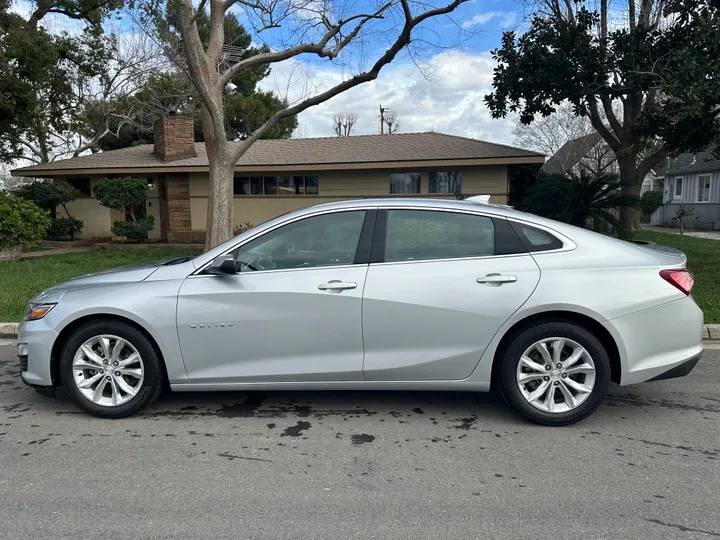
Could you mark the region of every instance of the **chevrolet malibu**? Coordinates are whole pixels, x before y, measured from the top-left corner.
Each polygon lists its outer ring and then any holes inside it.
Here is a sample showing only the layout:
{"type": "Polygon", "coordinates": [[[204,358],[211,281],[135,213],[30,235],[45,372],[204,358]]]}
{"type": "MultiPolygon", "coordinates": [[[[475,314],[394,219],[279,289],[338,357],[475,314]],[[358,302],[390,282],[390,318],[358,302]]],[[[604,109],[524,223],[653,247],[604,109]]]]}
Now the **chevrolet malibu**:
{"type": "Polygon", "coordinates": [[[18,352],[23,380],[45,394],[62,384],[78,407],[93,415],[109,418],[126,417],[148,406],[167,384],[174,391],[309,389],[486,391],[496,387],[512,407],[531,420],[552,426],[578,422],[599,408],[611,381],[626,385],[688,374],[702,355],[702,313],[690,295],[694,280],[683,253],[669,248],[637,245],[478,200],[460,201],[382,199],[332,203],[292,212],[260,225],[199,256],[137,266],[77,278],[46,290],[32,300],[19,333],[18,352]]]}

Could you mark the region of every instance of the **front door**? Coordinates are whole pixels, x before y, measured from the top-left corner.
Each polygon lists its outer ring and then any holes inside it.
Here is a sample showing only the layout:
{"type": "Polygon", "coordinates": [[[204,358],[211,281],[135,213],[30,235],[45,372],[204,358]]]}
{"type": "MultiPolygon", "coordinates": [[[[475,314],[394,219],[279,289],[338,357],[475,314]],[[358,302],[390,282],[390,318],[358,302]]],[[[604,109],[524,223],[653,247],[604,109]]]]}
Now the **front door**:
{"type": "MultiPolygon", "coordinates": [[[[379,261],[369,265],[363,303],[363,330],[365,350],[364,371],[366,380],[404,381],[429,380],[457,380],[469,377],[490,341],[502,325],[530,296],[538,283],[540,272],[532,257],[521,247],[515,255],[497,247],[496,225],[504,226],[505,231],[513,235],[506,220],[471,214],[442,211],[397,209],[388,211],[386,233],[379,241],[386,244],[379,261]]],[[[378,236],[384,227],[378,226],[378,236]]]]}
{"type": "Polygon", "coordinates": [[[374,221],[374,212],[353,210],[306,217],[268,232],[235,250],[237,273],[229,276],[199,275],[186,279],[179,292],[177,322],[181,349],[189,380],[193,383],[280,381],[362,380],[363,353],[361,319],[362,294],[368,266],[356,258],[366,216],[370,227],[374,221]]]}

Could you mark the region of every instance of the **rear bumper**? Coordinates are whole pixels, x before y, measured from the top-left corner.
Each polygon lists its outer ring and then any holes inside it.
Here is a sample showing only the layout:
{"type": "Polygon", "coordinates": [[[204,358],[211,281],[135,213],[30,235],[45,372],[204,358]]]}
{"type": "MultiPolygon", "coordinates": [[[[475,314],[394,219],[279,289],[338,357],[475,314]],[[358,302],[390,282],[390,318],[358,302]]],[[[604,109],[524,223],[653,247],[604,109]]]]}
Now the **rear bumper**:
{"type": "Polygon", "coordinates": [[[690,296],[635,313],[607,321],[603,324],[613,336],[619,349],[621,364],[621,385],[625,385],[685,375],[693,368],[702,354],[703,314],[690,296]]]}

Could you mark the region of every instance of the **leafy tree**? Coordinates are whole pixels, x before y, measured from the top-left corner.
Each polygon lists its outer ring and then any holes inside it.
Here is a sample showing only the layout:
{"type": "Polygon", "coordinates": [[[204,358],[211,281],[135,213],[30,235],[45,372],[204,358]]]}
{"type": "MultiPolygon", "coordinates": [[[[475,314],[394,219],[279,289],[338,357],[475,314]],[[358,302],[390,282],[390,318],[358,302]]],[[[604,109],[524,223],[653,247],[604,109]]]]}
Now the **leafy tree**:
{"type": "Polygon", "coordinates": [[[154,227],[154,216],[143,215],[145,204],[147,200],[147,183],[144,179],[128,177],[104,179],[97,182],[94,189],[95,197],[103,206],[125,212],[126,220],[112,222],[111,230],[114,235],[135,239],[139,242],[146,241],[148,234],[154,227]]]}
{"type": "MultiPolygon", "coordinates": [[[[720,79],[712,75],[720,72],[720,12],[713,0],[644,0],[637,5],[636,0],[627,0],[627,20],[617,28],[609,29],[608,0],[600,0],[599,12],[589,9],[586,0],[562,3],[556,0],[539,0],[540,11],[530,19],[528,31],[518,38],[514,32],[504,32],[501,48],[492,53],[498,64],[494,71],[493,92],[484,98],[494,117],[503,117],[509,112],[518,112],[523,123],[527,124],[552,114],[567,101],[577,116],[586,116],[616,156],[624,195],[637,197],[644,177],[667,157],[686,151],[697,152],[720,139],[720,79]]],[[[631,235],[638,226],[638,210],[624,206],[620,211],[624,232],[631,235]]]]}
{"type": "Polygon", "coordinates": [[[532,213],[581,227],[601,230],[606,225],[618,233],[622,233],[622,223],[612,212],[619,207],[624,206],[635,208],[639,206],[639,198],[621,194],[622,183],[616,175],[608,173],[593,175],[581,170],[580,174],[572,173],[568,175],[540,173],[534,186],[529,189],[523,205],[526,210],[532,213]]]}
{"type": "Polygon", "coordinates": [[[45,230],[49,223],[49,217],[47,211],[40,208],[33,203],[16,196],[0,192],[0,249],[11,249],[18,245],[27,246],[34,246],[41,242],[45,234],[45,230]]]}
{"type": "MultiPolygon", "coordinates": [[[[92,0],[42,0],[34,4],[35,10],[26,18],[10,11],[10,2],[0,2],[0,103],[0,158],[9,161],[18,157],[23,157],[37,163],[50,161],[63,154],[76,154],[93,145],[95,141],[82,142],[77,136],[83,104],[92,97],[108,100],[110,93],[118,91],[126,71],[138,61],[134,56],[127,66],[112,61],[118,49],[115,37],[103,35],[102,21],[123,4],[121,0],[96,1],[92,0]],[[49,13],[85,22],[85,27],[78,33],[52,32],[39,23],[49,13]]],[[[92,138],[101,136],[106,132],[102,124],[98,124],[92,138]]]]}
{"type": "Polygon", "coordinates": [[[14,191],[16,195],[34,203],[39,207],[48,211],[51,217],[51,221],[47,229],[47,237],[52,240],[58,240],[64,238],[75,239],[75,235],[81,233],[83,222],[72,217],[66,205],[76,199],[78,192],[73,186],[65,183],[32,182],[19,185],[14,191]],[[57,217],[57,209],[60,205],[63,208],[67,217],[57,217]]]}

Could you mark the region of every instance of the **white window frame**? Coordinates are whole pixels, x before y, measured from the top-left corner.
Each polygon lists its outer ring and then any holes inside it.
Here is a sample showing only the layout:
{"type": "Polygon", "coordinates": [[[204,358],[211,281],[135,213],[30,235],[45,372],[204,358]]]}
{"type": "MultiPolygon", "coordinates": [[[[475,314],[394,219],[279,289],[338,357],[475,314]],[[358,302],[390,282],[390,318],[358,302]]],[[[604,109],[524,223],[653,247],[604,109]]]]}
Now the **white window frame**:
{"type": "Polygon", "coordinates": [[[702,203],[710,202],[710,198],[712,182],[712,175],[709,173],[698,174],[697,181],[697,202],[702,203]],[[703,200],[701,197],[701,189],[705,182],[704,178],[707,179],[708,189],[706,194],[707,198],[703,200]]]}
{"type": "Polygon", "coordinates": [[[674,177],[672,196],[672,200],[682,200],[684,187],[684,177],[680,176],[674,177]],[[680,195],[677,194],[678,180],[680,181],[680,195]]]}

